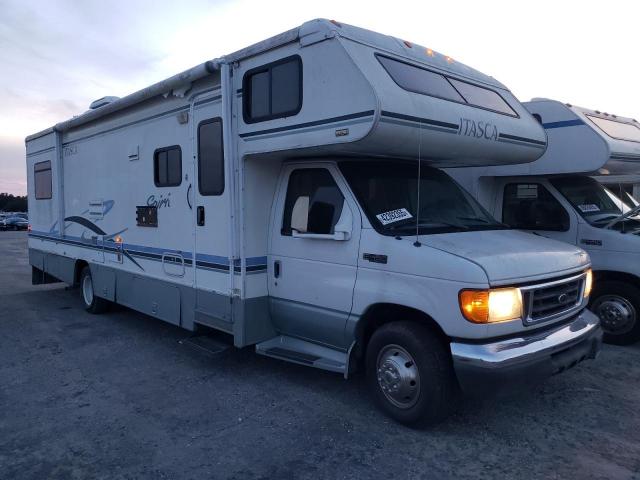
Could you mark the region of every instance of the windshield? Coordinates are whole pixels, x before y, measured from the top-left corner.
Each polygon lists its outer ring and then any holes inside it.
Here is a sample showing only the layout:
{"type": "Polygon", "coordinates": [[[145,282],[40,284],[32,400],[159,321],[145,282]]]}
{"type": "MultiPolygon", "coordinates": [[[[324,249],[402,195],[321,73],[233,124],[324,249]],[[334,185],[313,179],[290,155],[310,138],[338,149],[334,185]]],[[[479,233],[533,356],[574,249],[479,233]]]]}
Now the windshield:
{"type": "Polygon", "coordinates": [[[420,182],[420,207],[418,216],[418,164],[402,161],[351,161],[341,162],[340,167],[350,186],[375,229],[381,233],[388,235],[410,235],[416,232],[416,221],[419,221],[419,234],[428,234],[475,230],[487,230],[504,229],[508,227],[494,220],[486,210],[446,174],[440,170],[422,164],[420,182]]]}
{"type": "Polygon", "coordinates": [[[616,196],[594,179],[584,176],[576,176],[572,177],[562,177],[549,180],[571,204],[582,217],[594,226],[603,227],[616,218],[630,210],[630,208],[616,196]]]}

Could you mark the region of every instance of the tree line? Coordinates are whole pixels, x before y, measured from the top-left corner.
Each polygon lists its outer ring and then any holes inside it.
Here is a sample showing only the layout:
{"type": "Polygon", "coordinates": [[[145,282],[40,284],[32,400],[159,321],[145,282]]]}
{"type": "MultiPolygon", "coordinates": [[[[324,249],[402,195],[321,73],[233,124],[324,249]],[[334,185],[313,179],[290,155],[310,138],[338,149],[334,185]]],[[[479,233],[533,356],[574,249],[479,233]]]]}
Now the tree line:
{"type": "Polygon", "coordinates": [[[0,211],[15,212],[27,212],[27,196],[15,196],[11,194],[5,193],[0,193],[0,211]]]}

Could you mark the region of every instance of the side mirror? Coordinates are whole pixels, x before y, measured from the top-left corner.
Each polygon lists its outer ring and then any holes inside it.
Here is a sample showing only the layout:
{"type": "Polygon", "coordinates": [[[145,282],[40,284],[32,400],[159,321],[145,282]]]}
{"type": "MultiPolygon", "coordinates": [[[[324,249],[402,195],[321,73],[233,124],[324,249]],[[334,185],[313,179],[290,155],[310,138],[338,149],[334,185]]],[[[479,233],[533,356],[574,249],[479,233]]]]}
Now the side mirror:
{"type": "Polygon", "coordinates": [[[309,205],[309,196],[300,196],[296,201],[292,210],[291,219],[291,229],[300,233],[305,233],[308,229],[309,205]]]}

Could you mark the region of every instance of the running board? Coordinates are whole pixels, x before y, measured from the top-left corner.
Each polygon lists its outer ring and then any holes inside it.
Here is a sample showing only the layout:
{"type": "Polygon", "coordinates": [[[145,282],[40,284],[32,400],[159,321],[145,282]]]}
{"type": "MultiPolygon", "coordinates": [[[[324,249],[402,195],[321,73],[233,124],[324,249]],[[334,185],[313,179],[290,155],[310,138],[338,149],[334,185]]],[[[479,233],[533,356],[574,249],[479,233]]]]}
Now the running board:
{"type": "Polygon", "coordinates": [[[341,351],[302,340],[285,336],[278,336],[256,345],[256,352],[263,355],[299,364],[339,373],[345,374],[347,366],[348,357],[346,352],[341,351]]]}

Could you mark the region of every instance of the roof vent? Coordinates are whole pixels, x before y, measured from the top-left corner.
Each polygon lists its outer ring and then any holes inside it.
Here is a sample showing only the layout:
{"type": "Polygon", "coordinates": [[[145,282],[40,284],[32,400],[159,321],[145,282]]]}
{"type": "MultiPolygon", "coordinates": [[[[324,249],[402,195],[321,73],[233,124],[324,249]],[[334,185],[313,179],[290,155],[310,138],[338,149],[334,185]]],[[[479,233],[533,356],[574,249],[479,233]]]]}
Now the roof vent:
{"type": "Polygon", "coordinates": [[[101,107],[109,104],[118,100],[119,100],[120,97],[114,96],[106,96],[92,102],[89,108],[92,110],[97,109],[101,107]]]}

